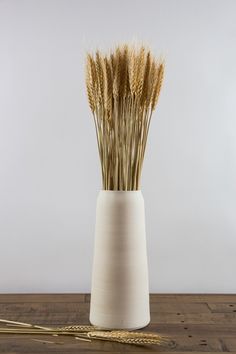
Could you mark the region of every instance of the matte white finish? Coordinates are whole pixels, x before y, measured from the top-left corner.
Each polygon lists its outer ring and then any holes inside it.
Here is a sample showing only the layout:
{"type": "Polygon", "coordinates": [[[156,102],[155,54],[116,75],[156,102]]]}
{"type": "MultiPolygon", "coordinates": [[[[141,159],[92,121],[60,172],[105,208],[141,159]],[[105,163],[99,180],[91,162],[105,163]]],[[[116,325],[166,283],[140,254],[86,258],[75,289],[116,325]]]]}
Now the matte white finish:
{"type": "Polygon", "coordinates": [[[0,292],[90,292],[95,210],[95,201],[101,186],[101,175],[93,120],[86,97],[84,78],[84,62],[86,51],[96,48],[107,49],[121,41],[136,39],[149,44],[155,54],[162,53],[166,60],[166,73],[158,107],[152,118],[143,170],[142,189],[145,201],[150,292],[173,292],[236,293],[235,271],[236,267],[236,55],[236,0],[25,0],[0,0],[0,292]]]}
{"type": "Polygon", "coordinates": [[[141,191],[100,191],[97,202],[94,255],[91,296],[90,313],[91,324],[106,328],[136,329],[146,326],[150,321],[149,298],[148,271],[146,245],[145,218],[144,201],[141,191]]]}

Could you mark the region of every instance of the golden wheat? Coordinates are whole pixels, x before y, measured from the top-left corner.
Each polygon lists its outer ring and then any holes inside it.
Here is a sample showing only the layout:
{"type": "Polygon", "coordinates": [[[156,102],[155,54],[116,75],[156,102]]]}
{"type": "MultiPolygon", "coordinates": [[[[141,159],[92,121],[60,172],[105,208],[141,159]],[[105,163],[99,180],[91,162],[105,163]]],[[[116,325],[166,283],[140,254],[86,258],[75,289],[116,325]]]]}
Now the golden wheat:
{"type": "Polygon", "coordinates": [[[164,70],[164,65],[163,61],[155,59],[148,48],[142,46],[138,48],[126,44],[117,47],[114,51],[107,55],[103,55],[99,50],[94,55],[88,54],[86,66],[86,82],[88,101],[94,118],[99,154],[101,163],[103,190],[140,190],[141,174],[148,134],[152,113],[156,107],[160,93],[163,80],[164,70]]]}
{"type": "MultiPolygon", "coordinates": [[[[38,335],[67,336],[71,336],[77,339],[82,340],[88,341],[95,340],[99,340],[117,342],[129,344],[141,345],[146,344],[152,344],[169,346],[173,346],[175,343],[168,338],[160,335],[156,333],[135,331],[115,330],[105,330],[95,326],[89,325],[73,325],[61,327],[47,327],[25,323],[0,319],[0,323],[3,323],[7,326],[3,327],[0,327],[0,334],[7,335],[5,334],[20,335],[29,335],[33,336],[38,335]],[[12,328],[6,327],[11,326],[12,328]]],[[[34,339],[33,340],[40,341],[42,340],[34,339]]],[[[61,341],[60,344],[64,344],[61,341]]],[[[48,342],[55,343],[50,341],[48,342]]],[[[44,341],[45,343],[48,341],[44,341]]]]}
{"type": "Polygon", "coordinates": [[[101,331],[94,331],[87,333],[88,338],[95,339],[105,340],[118,342],[128,344],[133,344],[140,345],[144,344],[169,345],[170,341],[169,339],[161,336],[154,333],[137,332],[115,331],[109,331],[111,332],[99,330],[101,331]]]}

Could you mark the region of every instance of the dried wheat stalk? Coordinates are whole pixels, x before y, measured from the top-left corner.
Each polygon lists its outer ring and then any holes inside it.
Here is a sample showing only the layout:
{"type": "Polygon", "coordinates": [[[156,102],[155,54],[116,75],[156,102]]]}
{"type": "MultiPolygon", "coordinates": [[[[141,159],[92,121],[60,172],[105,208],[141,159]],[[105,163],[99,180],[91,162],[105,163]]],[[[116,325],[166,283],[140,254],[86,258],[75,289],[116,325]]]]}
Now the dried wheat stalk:
{"type": "Polygon", "coordinates": [[[95,124],[98,147],[101,163],[103,190],[139,190],[142,167],[152,113],[156,107],[160,93],[163,80],[164,68],[164,63],[160,60],[156,60],[151,53],[150,50],[143,46],[136,48],[133,46],[123,45],[117,47],[113,52],[105,56],[98,50],[95,55],[87,54],[86,77],[86,83],[88,100],[90,108],[93,114],[95,124]]]}
{"type": "MultiPolygon", "coordinates": [[[[95,340],[111,341],[129,344],[134,344],[138,345],[147,344],[166,345],[169,346],[174,343],[167,338],[154,333],[117,330],[103,330],[98,327],[94,326],[86,325],[75,325],[60,327],[47,327],[25,323],[0,319],[0,323],[4,323],[6,326],[4,327],[0,327],[0,334],[12,334],[25,335],[27,334],[32,336],[39,335],[66,336],[71,336],[75,338],[75,339],[88,341],[95,340]],[[13,326],[12,328],[6,327],[7,325],[13,326]]],[[[63,342],[42,341],[55,344],[63,344],[63,342]]]]}

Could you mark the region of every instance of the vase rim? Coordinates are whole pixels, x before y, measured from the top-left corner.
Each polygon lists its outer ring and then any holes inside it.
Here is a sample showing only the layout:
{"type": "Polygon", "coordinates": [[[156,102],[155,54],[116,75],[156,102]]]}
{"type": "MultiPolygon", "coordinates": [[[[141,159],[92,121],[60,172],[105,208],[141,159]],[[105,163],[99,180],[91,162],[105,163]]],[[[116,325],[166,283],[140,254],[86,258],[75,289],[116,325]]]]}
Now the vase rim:
{"type": "Polygon", "coordinates": [[[106,192],[110,193],[109,192],[122,194],[123,193],[141,193],[141,192],[140,188],[139,190],[129,190],[125,191],[121,190],[100,190],[100,192],[105,193],[103,192],[108,193],[106,192]]]}

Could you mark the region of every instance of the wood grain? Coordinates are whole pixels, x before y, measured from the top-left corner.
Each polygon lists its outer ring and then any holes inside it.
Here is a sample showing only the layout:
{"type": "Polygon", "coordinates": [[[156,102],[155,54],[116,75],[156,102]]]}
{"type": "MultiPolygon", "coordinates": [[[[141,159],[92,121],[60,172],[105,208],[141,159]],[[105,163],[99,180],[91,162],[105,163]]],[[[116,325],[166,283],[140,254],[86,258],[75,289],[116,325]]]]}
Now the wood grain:
{"type": "MultiPolygon", "coordinates": [[[[236,295],[209,294],[205,295],[173,294],[150,294],[151,308],[151,324],[143,330],[154,331],[167,336],[174,340],[176,344],[174,348],[151,346],[135,346],[109,342],[95,341],[90,343],[78,341],[65,337],[37,336],[33,337],[25,335],[0,335],[0,353],[15,354],[28,353],[32,354],[43,353],[67,353],[97,353],[101,352],[121,354],[127,352],[131,354],[137,353],[146,354],[151,352],[180,353],[207,353],[236,352],[236,295]],[[57,344],[38,342],[33,339],[58,342],[57,344]]],[[[90,298],[89,294],[1,294],[0,299],[0,318],[40,324],[60,325],[69,324],[88,324],[89,302],[90,298]]]]}

